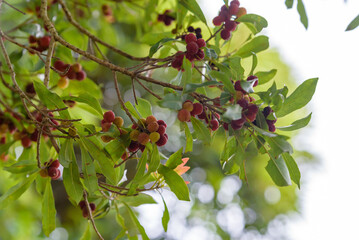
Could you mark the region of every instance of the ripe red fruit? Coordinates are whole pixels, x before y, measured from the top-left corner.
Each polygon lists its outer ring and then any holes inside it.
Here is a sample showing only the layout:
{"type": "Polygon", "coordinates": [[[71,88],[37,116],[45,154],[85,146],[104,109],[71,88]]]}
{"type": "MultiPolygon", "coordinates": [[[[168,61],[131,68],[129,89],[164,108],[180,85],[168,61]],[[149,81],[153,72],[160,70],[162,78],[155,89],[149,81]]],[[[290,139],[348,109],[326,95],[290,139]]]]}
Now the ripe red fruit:
{"type": "Polygon", "coordinates": [[[147,130],[150,132],[156,132],[159,128],[159,124],[156,122],[152,122],[147,125],[147,130]]]}
{"type": "Polygon", "coordinates": [[[214,21],[212,21],[215,26],[220,26],[224,21],[225,20],[223,16],[221,15],[217,16],[212,20],[214,21]]]}
{"type": "Polygon", "coordinates": [[[203,111],[203,105],[200,103],[194,103],[193,106],[193,110],[191,111],[191,115],[193,116],[201,114],[203,111]]]}
{"type": "Polygon", "coordinates": [[[146,119],[146,123],[147,125],[153,122],[156,122],[157,124],[157,120],[152,114],[150,117],[149,115],[146,119]]]}
{"type": "Polygon", "coordinates": [[[227,124],[226,122],[222,124],[223,128],[228,131],[228,122],[227,124]]]}
{"type": "Polygon", "coordinates": [[[199,48],[198,44],[194,41],[190,42],[189,42],[186,47],[187,51],[187,53],[191,54],[192,55],[196,54],[197,53],[199,48]]]}
{"type": "Polygon", "coordinates": [[[68,65],[63,62],[64,61],[59,60],[56,60],[54,63],[54,68],[62,72],[64,72],[66,70],[67,66],[68,65]]]}
{"type": "Polygon", "coordinates": [[[138,137],[138,142],[142,145],[146,145],[150,140],[150,138],[148,134],[144,132],[143,132],[139,134],[138,137]]]}
{"type": "Polygon", "coordinates": [[[240,2],[237,0],[232,0],[230,3],[230,5],[235,5],[233,4],[240,5],[240,2]]]}
{"type": "Polygon", "coordinates": [[[197,37],[192,33],[190,33],[191,34],[187,34],[185,37],[185,40],[188,45],[190,42],[196,42],[197,41],[197,37]]]}
{"type": "Polygon", "coordinates": [[[193,109],[193,102],[189,100],[186,100],[182,105],[182,109],[187,109],[185,110],[192,111],[193,109]]]}
{"type": "Polygon", "coordinates": [[[200,60],[204,59],[205,55],[203,50],[200,49],[196,55],[196,58],[200,60]]]}
{"type": "Polygon", "coordinates": [[[270,106],[268,106],[264,108],[262,112],[265,118],[270,115],[273,111],[270,106]]]}
{"type": "Polygon", "coordinates": [[[129,144],[128,149],[130,152],[134,152],[138,150],[139,148],[139,143],[136,141],[131,141],[130,146],[129,144]]]}
{"type": "Polygon", "coordinates": [[[56,172],[56,176],[52,177],[52,180],[56,180],[60,178],[61,176],[61,171],[59,169],[55,169],[58,170],[56,172]]]}
{"type": "Polygon", "coordinates": [[[160,135],[160,137],[158,141],[156,143],[157,146],[163,146],[167,143],[168,139],[168,137],[167,139],[164,135],[160,135]]]}
{"type": "Polygon", "coordinates": [[[79,207],[82,209],[86,207],[86,202],[83,200],[82,199],[79,203],[79,207]]]}
{"type": "Polygon", "coordinates": [[[186,54],[186,58],[190,61],[191,61],[191,62],[195,60],[196,57],[194,57],[196,56],[191,53],[187,52],[186,54]]]}
{"type": "Polygon", "coordinates": [[[198,118],[201,119],[207,119],[207,115],[205,109],[203,109],[202,113],[198,115],[198,118]]]}
{"type": "Polygon", "coordinates": [[[71,66],[68,71],[66,75],[69,79],[73,80],[76,79],[76,73],[73,69],[72,66],[71,66]]]}
{"type": "Polygon", "coordinates": [[[85,79],[86,77],[86,73],[84,71],[80,71],[76,73],[76,79],[79,81],[81,81],[85,79]]]}
{"type": "Polygon", "coordinates": [[[276,128],[274,124],[268,124],[269,131],[271,132],[275,132],[276,128]]]}
{"type": "Polygon", "coordinates": [[[52,162],[50,166],[50,167],[54,167],[57,168],[61,165],[60,164],[59,160],[56,160],[52,162]]]}
{"type": "Polygon", "coordinates": [[[45,37],[41,37],[39,40],[39,43],[40,47],[45,48],[43,49],[47,49],[49,47],[51,38],[50,36],[43,36],[45,37]]]}
{"type": "Polygon", "coordinates": [[[76,72],[78,72],[82,71],[82,65],[80,63],[76,63],[72,65],[72,69],[76,72]]]}
{"type": "Polygon", "coordinates": [[[161,135],[165,134],[166,128],[164,125],[159,125],[159,127],[157,131],[160,135],[161,135]]]}
{"type": "Polygon", "coordinates": [[[225,24],[225,29],[229,31],[230,31],[230,32],[235,30],[237,26],[237,23],[234,21],[226,21],[225,24]]]}
{"type": "Polygon", "coordinates": [[[242,128],[245,121],[245,120],[246,119],[242,118],[237,120],[232,120],[231,123],[231,127],[235,130],[242,128]]]}
{"type": "Polygon", "coordinates": [[[21,141],[22,145],[24,148],[28,148],[31,147],[32,143],[31,139],[27,136],[26,136],[22,138],[21,141]]]}
{"type": "Polygon", "coordinates": [[[244,98],[243,98],[239,100],[238,99],[237,104],[239,104],[243,109],[247,109],[248,105],[248,101],[244,98]]]}
{"type": "Polygon", "coordinates": [[[196,42],[199,48],[202,48],[206,46],[206,43],[204,39],[201,38],[196,41],[196,42]]]}
{"type": "Polygon", "coordinates": [[[37,38],[35,37],[36,36],[30,35],[28,39],[30,44],[38,43],[37,42],[37,38]]]}
{"type": "Polygon", "coordinates": [[[52,178],[57,176],[58,172],[57,174],[58,169],[55,167],[49,167],[48,170],[48,176],[52,178]]]}
{"type": "Polygon", "coordinates": [[[6,137],[5,136],[0,139],[0,144],[5,144],[6,142],[6,137]]]}
{"type": "Polygon", "coordinates": [[[95,211],[96,207],[97,206],[93,203],[91,203],[89,204],[91,211],[95,211]]]}
{"type": "Polygon", "coordinates": [[[222,39],[227,40],[230,38],[231,34],[229,30],[225,29],[223,29],[220,34],[222,39]]]}
{"type": "Polygon", "coordinates": [[[163,125],[166,129],[167,125],[163,120],[159,120],[157,122],[159,125],[163,125]]]}
{"type": "Polygon", "coordinates": [[[214,119],[209,122],[209,126],[213,131],[217,130],[219,126],[219,122],[215,119],[214,119]]]}
{"type": "Polygon", "coordinates": [[[181,109],[178,113],[178,118],[181,122],[185,122],[189,121],[191,116],[189,111],[185,109],[181,109]]]}
{"type": "Polygon", "coordinates": [[[229,7],[229,13],[232,15],[237,15],[237,14],[239,11],[239,3],[238,5],[233,3],[232,1],[229,7]]]}
{"type": "Polygon", "coordinates": [[[115,120],[115,116],[114,112],[110,110],[110,111],[105,112],[103,116],[104,121],[108,122],[112,122],[111,123],[115,120]]]}
{"type": "Polygon", "coordinates": [[[103,120],[101,122],[102,131],[105,132],[109,131],[110,128],[112,124],[111,122],[107,122],[103,120]]]}
{"type": "Polygon", "coordinates": [[[87,210],[87,208],[83,208],[82,210],[82,214],[84,218],[86,218],[90,215],[89,214],[87,210]]]}
{"type": "Polygon", "coordinates": [[[246,119],[247,117],[248,121],[252,122],[256,119],[256,115],[258,112],[258,106],[255,104],[249,104],[247,109],[245,113],[244,112],[246,119]]]}

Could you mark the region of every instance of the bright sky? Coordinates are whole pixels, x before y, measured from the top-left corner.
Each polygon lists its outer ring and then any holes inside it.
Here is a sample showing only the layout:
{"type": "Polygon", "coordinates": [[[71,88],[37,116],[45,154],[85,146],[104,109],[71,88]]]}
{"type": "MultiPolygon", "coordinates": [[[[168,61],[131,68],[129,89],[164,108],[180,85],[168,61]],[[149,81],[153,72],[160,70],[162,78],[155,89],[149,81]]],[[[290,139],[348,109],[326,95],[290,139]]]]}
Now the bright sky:
{"type": "MultiPolygon", "coordinates": [[[[346,4],[341,0],[304,0],[309,19],[309,28],[307,32],[301,24],[296,9],[287,10],[283,1],[267,0],[241,0],[241,5],[247,8],[248,12],[252,12],[263,16],[268,20],[269,26],[265,32],[270,38],[271,47],[277,48],[283,58],[290,66],[297,81],[301,82],[308,78],[319,77],[319,81],[316,93],[311,103],[310,108],[313,112],[311,128],[304,131],[297,143],[302,144],[300,148],[309,150],[316,154],[322,162],[320,167],[306,176],[306,182],[299,193],[302,202],[301,209],[302,216],[289,223],[289,234],[292,240],[351,239],[358,239],[358,226],[359,204],[358,181],[359,157],[356,151],[359,142],[355,139],[359,134],[359,130],[356,124],[359,115],[359,111],[353,108],[354,104],[358,102],[357,95],[359,88],[358,66],[359,46],[359,28],[350,32],[344,31],[349,23],[359,12],[359,0],[348,0],[346,4]]],[[[211,14],[215,15],[219,6],[223,4],[221,0],[217,0],[212,2],[216,6],[211,14]]]]}

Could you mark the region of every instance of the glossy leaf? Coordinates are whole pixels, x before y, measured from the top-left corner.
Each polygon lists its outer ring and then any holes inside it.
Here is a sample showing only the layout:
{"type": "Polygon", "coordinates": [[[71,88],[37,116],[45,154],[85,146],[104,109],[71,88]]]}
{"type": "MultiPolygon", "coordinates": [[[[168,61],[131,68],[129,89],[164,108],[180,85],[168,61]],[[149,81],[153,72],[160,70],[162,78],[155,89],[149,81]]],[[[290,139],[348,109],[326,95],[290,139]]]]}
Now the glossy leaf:
{"type": "Polygon", "coordinates": [[[291,9],[293,6],[294,0],[285,0],[285,4],[288,9],[291,9]]]}
{"type": "Polygon", "coordinates": [[[141,193],[137,194],[139,195],[133,196],[128,196],[120,197],[119,199],[123,202],[124,202],[130,206],[136,207],[141,205],[144,204],[157,204],[157,203],[153,198],[153,197],[147,194],[141,193]]]}
{"type": "Polygon", "coordinates": [[[68,195],[78,204],[82,198],[83,194],[83,189],[82,185],[80,181],[80,176],[77,163],[74,155],[73,154],[74,157],[67,168],[64,168],[63,173],[63,180],[64,186],[68,195]]]}
{"type": "Polygon", "coordinates": [[[171,93],[167,94],[166,94],[162,100],[158,102],[159,105],[164,108],[168,108],[174,110],[180,110],[182,107],[182,101],[181,96],[171,93]]]}
{"type": "Polygon", "coordinates": [[[255,131],[264,136],[271,137],[276,137],[277,135],[277,134],[270,132],[266,130],[264,130],[254,125],[250,125],[254,128],[255,131]]]}
{"type": "Polygon", "coordinates": [[[203,141],[204,143],[209,144],[211,140],[211,136],[210,131],[204,124],[203,122],[193,117],[191,117],[191,121],[195,132],[196,132],[197,136],[197,138],[203,141]]]}
{"type": "Polygon", "coordinates": [[[165,201],[162,195],[161,195],[163,202],[164,206],[164,210],[162,218],[162,225],[163,227],[165,232],[167,232],[168,223],[170,219],[170,217],[168,209],[165,201]]]}
{"type": "Polygon", "coordinates": [[[302,0],[296,0],[298,1],[297,4],[297,10],[300,16],[300,20],[305,28],[307,29],[308,27],[308,19],[305,8],[304,4],[302,0]]]}
{"type": "Polygon", "coordinates": [[[176,41],[176,39],[170,38],[166,38],[162,39],[156,43],[150,48],[149,52],[149,56],[150,58],[166,43],[172,41],[176,41]]]}
{"type": "Polygon", "coordinates": [[[180,148],[180,149],[171,155],[167,161],[165,165],[167,165],[165,166],[171,169],[175,169],[178,165],[182,164],[182,156],[183,148],[180,148]]]}
{"type": "Polygon", "coordinates": [[[180,200],[190,201],[188,188],[182,177],[178,175],[175,171],[168,167],[161,164],[158,170],[159,174],[163,175],[165,180],[165,181],[170,188],[171,190],[177,197],[180,200]]]}
{"type": "Polygon", "coordinates": [[[291,145],[286,140],[283,136],[278,136],[274,137],[266,137],[266,140],[269,144],[273,153],[274,157],[276,157],[282,153],[285,152],[293,153],[293,149],[291,145]]]}
{"type": "Polygon", "coordinates": [[[186,142],[185,153],[187,152],[191,152],[193,149],[193,138],[189,128],[187,124],[185,122],[184,124],[185,134],[186,138],[186,142]]]}
{"type": "Polygon", "coordinates": [[[278,117],[282,117],[292,112],[305,106],[312,98],[314,94],[318,80],[318,78],[312,78],[314,79],[309,79],[304,82],[299,86],[297,88],[285,101],[282,106],[280,110],[276,112],[276,116],[278,117]]]}
{"type": "Polygon", "coordinates": [[[103,112],[100,104],[98,100],[94,97],[88,93],[82,93],[77,96],[67,96],[62,98],[65,100],[72,100],[78,102],[84,103],[93,108],[98,114],[98,115],[102,117],[103,116],[103,112]]]}
{"type": "Polygon", "coordinates": [[[268,82],[274,78],[277,72],[277,69],[273,69],[269,71],[260,71],[255,73],[254,75],[258,77],[258,85],[260,85],[264,84],[268,82]]]}
{"type": "Polygon", "coordinates": [[[359,25],[359,15],[355,17],[350,23],[347,27],[345,31],[349,31],[354,29],[358,27],[359,25]]]}
{"type": "Polygon", "coordinates": [[[193,92],[198,88],[208,86],[219,86],[223,85],[222,83],[215,81],[207,81],[200,84],[196,84],[194,83],[188,84],[186,85],[186,89],[185,92],[188,93],[193,92]]]}
{"type": "Polygon", "coordinates": [[[283,153],[282,156],[288,168],[290,176],[293,182],[297,184],[298,188],[300,188],[300,182],[301,174],[297,164],[293,158],[289,153],[283,153]]]}
{"type": "Polygon", "coordinates": [[[92,239],[91,234],[91,228],[90,223],[88,220],[87,226],[85,231],[81,237],[80,240],[90,240],[92,239]]]}
{"type": "Polygon", "coordinates": [[[81,150],[82,171],[84,177],[83,179],[85,187],[86,187],[90,194],[95,193],[98,189],[98,182],[96,174],[95,167],[93,163],[93,161],[90,156],[83,144],[80,144],[81,150]]]}
{"type": "Polygon", "coordinates": [[[239,18],[235,20],[238,22],[243,22],[252,23],[255,27],[258,32],[262,31],[262,29],[267,27],[268,25],[268,21],[267,23],[266,19],[261,16],[254,14],[246,14],[242,16],[239,18]]]}
{"type": "Polygon", "coordinates": [[[51,178],[48,178],[45,188],[45,189],[42,201],[42,223],[44,234],[48,237],[52,231],[55,230],[56,226],[56,215],[55,202],[52,189],[51,182],[51,178]]]}
{"type": "Polygon", "coordinates": [[[277,158],[271,157],[266,167],[265,168],[269,174],[273,181],[277,186],[287,186],[291,185],[291,181],[288,169],[284,160],[281,155],[277,158]]]}
{"type": "Polygon", "coordinates": [[[307,126],[311,119],[312,112],[309,115],[304,118],[294,121],[293,123],[288,126],[282,127],[278,127],[276,128],[282,131],[292,131],[297,130],[306,126],[307,126]]]}
{"type": "Polygon", "coordinates": [[[152,172],[156,171],[160,164],[160,156],[157,145],[155,144],[153,144],[152,147],[153,148],[152,151],[150,158],[150,162],[148,166],[148,172],[152,172]]]}
{"type": "Polygon", "coordinates": [[[210,73],[211,76],[215,78],[219,81],[222,82],[225,87],[229,92],[234,93],[235,93],[235,90],[233,84],[230,79],[225,73],[213,70],[210,73]]]}
{"type": "Polygon", "coordinates": [[[206,24],[207,24],[206,19],[201,9],[196,0],[178,0],[178,2],[186,8],[196,16],[200,20],[206,24]]]}
{"type": "Polygon", "coordinates": [[[139,119],[141,119],[140,115],[139,115],[134,107],[131,103],[132,102],[126,102],[125,105],[131,114],[132,115],[136,118],[139,119]]]}
{"type": "Polygon", "coordinates": [[[137,98],[138,106],[136,103],[136,108],[139,113],[140,113],[143,118],[145,118],[151,115],[152,115],[152,106],[150,102],[148,100],[140,98],[137,98]]]}
{"type": "Polygon", "coordinates": [[[68,164],[75,159],[74,157],[73,140],[74,139],[65,139],[63,143],[61,146],[59,154],[59,158],[58,158],[61,164],[66,168],[70,165],[68,164]]]}
{"type": "Polygon", "coordinates": [[[252,55],[252,53],[257,53],[265,50],[268,49],[269,45],[268,37],[266,36],[256,36],[248,42],[241,46],[239,50],[235,55],[244,58],[248,57],[252,55]]]}
{"type": "Polygon", "coordinates": [[[144,228],[143,227],[140,223],[135,214],[129,206],[125,203],[124,204],[128,211],[132,219],[136,225],[141,235],[143,240],[149,240],[149,239],[146,233],[144,228]]]}
{"type": "Polygon", "coordinates": [[[6,167],[2,168],[6,171],[16,174],[23,173],[25,173],[33,171],[37,169],[37,165],[35,161],[33,160],[24,160],[22,161],[16,162],[16,163],[8,167],[6,167]]]}
{"type": "Polygon", "coordinates": [[[0,209],[6,208],[8,204],[12,203],[20,197],[30,186],[36,178],[38,173],[36,173],[38,172],[34,173],[27,178],[25,179],[21,182],[10,188],[6,193],[1,196],[0,201],[0,209]]]}

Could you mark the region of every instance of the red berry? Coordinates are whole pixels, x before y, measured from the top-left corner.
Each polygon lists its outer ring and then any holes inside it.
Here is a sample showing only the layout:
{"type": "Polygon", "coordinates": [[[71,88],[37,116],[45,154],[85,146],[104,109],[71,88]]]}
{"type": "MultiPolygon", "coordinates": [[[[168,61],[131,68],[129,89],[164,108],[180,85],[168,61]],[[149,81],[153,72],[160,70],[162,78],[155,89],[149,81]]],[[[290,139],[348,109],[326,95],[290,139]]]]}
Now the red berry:
{"type": "Polygon", "coordinates": [[[110,128],[112,124],[111,122],[107,122],[103,120],[101,122],[102,131],[105,132],[109,131],[110,128]]]}
{"type": "Polygon", "coordinates": [[[76,73],[73,69],[71,65],[66,75],[69,79],[73,80],[76,79],[76,73]]]}
{"type": "Polygon", "coordinates": [[[195,60],[195,55],[191,53],[187,52],[186,54],[186,58],[190,61],[191,61],[191,62],[195,60]]]}
{"type": "Polygon", "coordinates": [[[167,15],[164,17],[164,21],[163,21],[166,26],[172,25],[171,24],[173,20],[173,18],[167,15]]]}
{"type": "Polygon", "coordinates": [[[166,126],[165,127],[166,129],[167,125],[163,120],[159,120],[156,122],[160,125],[166,126]]]}
{"type": "Polygon", "coordinates": [[[54,167],[57,168],[61,165],[60,164],[59,160],[56,160],[52,162],[50,166],[50,167],[54,167]]]}
{"type": "Polygon", "coordinates": [[[6,137],[5,136],[0,139],[0,144],[5,144],[6,142],[6,137]]]}
{"type": "Polygon", "coordinates": [[[254,80],[253,88],[254,86],[255,88],[258,84],[258,77],[254,75],[252,75],[248,77],[247,80],[248,81],[254,80]]]}
{"type": "Polygon", "coordinates": [[[207,115],[205,109],[203,109],[202,113],[198,115],[198,118],[201,119],[207,119],[207,115]]]}
{"type": "Polygon", "coordinates": [[[240,5],[240,2],[237,0],[232,0],[230,3],[230,5],[236,4],[234,5],[240,5]]]}
{"type": "Polygon", "coordinates": [[[165,134],[166,130],[166,127],[163,125],[159,125],[157,132],[161,135],[165,134]]]}
{"type": "Polygon", "coordinates": [[[31,147],[32,143],[31,139],[27,136],[26,136],[22,138],[21,141],[22,145],[24,148],[28,148],[31,147]]]}
{"type": "Polygon", "coordinates": [[[86,202],[83,200],[82,199],[79,203],[80,208],[82,209],[86,207],[86,202]]]}
{"type": "Polygon", "coordinates": [[[191,34],[187,34],[185,37],[185,40],[188,45],[190,42],[196,42],[197,41],[197,37],[192,33],[190,33],[191,34]]]}
{"type": "Polygon", "coordinates": [[[81,70],[82,71],[77,72],[76,75],[76,79],[79,81],[81,81],[85,79],[86,77],[86,73],[85,72],[81,70]]]}
{"type": "Polygon", "coordinates": [[[181,122],[185,122],[189,121],[191,116],[189,111],[185,109],[181,109],[178,113],[178,118],[181,122]]]}
{"type": "Polygon", "coordinates": [[[270,115],[273,111],[270,106],[268,106],[264,108],[262,112],[265,118],[270,115]]]}
{"type": "Polygon", "coordinates": [[[104,121],[108,122],[112,122],[111,123],[115,120],[115,115],[113,111],[108,111],[104,113],[103,117],[104,121]]]}
{"type": "Polygon", "coordinates": [[[179,70],[182,66],[183,60],[183,54],[182,57],[177,56],[172,60],[171,65],[172,67],[179,70]]]}
{"type": "Polygon", "coordinates": [[[90,215],[89,214],[87,210],[87,208],[83,208],[82,210],[82,214],[84,218],[86,218],[90,215]]]}
{"type": "Polygon", "coordinates": [[[229,7],[229,14],[232,15],[237,15],[237,14],[239,11],[239,3],[238,5],[236,4],[231,3],[229,7]]]}
{"type": "Polygon", "coordinates": [[[166,144],[168,140],[169,139],[164,136],[165,135],[160,135],[160,138],[156,143],[157,146],[162,146],[166,144]]]}
{"type": "Polygon", "coordinates": [[[199,48],[202,48],[206,46],[206,43],[204,39],[201,38],[196,41],[196,42],[199,48]]]}
{"type": "Polygon", "coordinates": [[[201,48],[196,55],[196,58],[200,60],[204,59],[205,55],[203,50],[201,48]]]}
{"type": "Polygon", "coordinates": [[[56,176],[52,177],[52,180],[56,180],[60,178],[61,176],[61,171],[59,169],[55,169],[58,170],[56,172],[56,176]]]}
{"type": "Polygon", "coordinates": [[[193,55],[197,53],[199,48],[198,44],[195,42],[191,42],[189,43],[188,43],[186,47],[187,51],[187,53],[191,54],[193,55]]]}
{"type": "Polygon", "coordinates": [[[238,99],[237,104],[239,104],[243,109],[247,109],[248,105],[248,101],[244,98],[243,98],[239,100],[238,99]]]}
{"type": "Polygon", "coordinates": [[[35,36],[31,35],[30,35],[28,39],[29,39],[29,43],[32,44],[37,43],[37,38],[35,36]]]}
{"type": "Polygon", "coordinates": [[[58,60],[56,60],[54,63],[54,68],[62,72],[66,70],[67,66],[68,65],[63,62],[64,61],[58,60]]]}
{"type": "Polygon", "coordinates": [[[90,205],[90,207],[91,211],[95,211],[96,207],[97,206],[93,203],[88,204],[90,205]]]}
{"type": "Polygon", "coordinates": [[[145,145],[141,145],[140,143],[139,148],[142,153],[145,149],[145,145]]]}
{"type": "Polygon", "coordinates": [[[40,47],[47,49],[49,47],[51,38],[50,36],[43,36],[45,37],[42,37],[39,39],[39,43],[40,47]]]}
{"type": "Polygon", "coordinates": [[[234,21],[226,21],[225,24],[225,29],[229,31],[230,31],[230,32],[235,30],[237,26],[237,23],[234,21]]]}
{"type": "Polygon", "coordinates": [[[223,128],[228,131],[228,122],[227,124],[226,122],[222,124],[223,128]]]}
{"type": "Polygon", "coordinates": [[[252,122],[256,119],[256,115],[258,112],[258,106],[255,104],[249,104],[247,109],[245,113],[245,117],[249,120],[248,121],[252,122]]]}
{"type": "Polygon", "coordinates": [[[212,21],[215,26],[220,26],[224,21],[224,17],[221,15],[217,16],[212,20],[214,21],[212,21]]]}
{"type": "Polygon", "coordinates": [[[245,121],[245,120],[246,119],[242,118],[237,120],[232,120],[231,123],[231,127],[235,130],[242,128],[245,121]]]}
{"type": "Polygon", "coordinates": [[[131,141],[130,146],[129,144],[128,149],[130,152],[134,152],[138,150],[139,148],[139,143],[136,141],[131,141]]]}
{"type": "Polygon", "coordinates": [[[229,30],[225,29],[223,29],[220,34],[222,39],[227,40],[230,38],[231,34],[229,30]]]}
{"type": "Polygon", "coordinates": [[[214,131],[218,129],[219,125],[219,122],[215,119],[214,119],[210,121],[209,124],[210,128],[214,131]]]}
{"type": "Polygon", "coordinates": [[[58,169],[55,167],[49,167],[48,169],[48,173],[49,177],[54,178],[52,177],[56,177],[58,173],[57,174],[58,169]]]}
{"type": "Polygon", "coordinates": [[[194,103],[193,106],[193,110],[191,111],[191,115],[198,115],[202,113],[203,111],[203,105],[200,103],[194,103]]]}
{"type": "Polygon", "coordinates": [[[268,124],[269,131],[271,132],[275,132],[276,128],[274,124],[268,124]]]}

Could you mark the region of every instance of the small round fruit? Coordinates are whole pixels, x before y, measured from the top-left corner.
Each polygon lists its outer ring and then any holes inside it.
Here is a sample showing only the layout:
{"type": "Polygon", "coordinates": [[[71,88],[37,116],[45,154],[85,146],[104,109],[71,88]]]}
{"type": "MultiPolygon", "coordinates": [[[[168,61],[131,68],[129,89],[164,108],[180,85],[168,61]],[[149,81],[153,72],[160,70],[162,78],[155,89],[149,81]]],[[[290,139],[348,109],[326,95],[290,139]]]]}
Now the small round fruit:
{"type": "Polygon", "coordinates": [[[42,37],[39,39],[39,43],[40,47],[47,49],[48,48],[50,44],[51,38],[50,36],[45,36],[43,37],[42,37]]]}
{"type": "Polygon", "coordinates": [[[77,134],[77,129],[74,127],[70,127],[68,131],[68,134],[73,137],[75,137],[77,134]]]}
{"type": "Polygon", "coordinates": [[[188,32],[194,32],[196,30],[191,26],[190,25],[187,29],[188,32]]]}
{"type": "Polygon", "coordinates": [[[168,139],[163,135],[160,135],[160,138],[156,143],[157,146],[163,146],[167,143],[168,139]]]}
{"type": "Polygon", "coordinates": [[[85,79],[86,77],[86,72],[82,71],[80,71],[76,73],[76,80],[81,81],[85,79]]]}
{"type": "Polygon", "coordinates": [[[87,208],[83,208],[82,210],[82,214],[84,218],[88,218],[89,214],[87,210],[87,208]]]}
{"type": "Polygon", "coordinates": [[[192,33],[190,33],[191,34],[187,34],[185,37],[185,40],[188,45],[190,42],[196,42],[197,41],[197,37],[192,33]]]}
{"type": "Polygon", "coordinates": [[[150,140],[150,138],[148,134],[143,132],[139,134],[138,137],[138,142],[142,145],[146,145],[150,140]]]}
{"type": "Polygon", "coordinates": [[[182,105],[182,109],[185,109],[189,111],[190,113],[193,109],[193,102],[189,100],[185,101],[182,105]]]}
{"type": "Polygon", "coordinates": [[[276,128],[274,124],[268,124],[269,131],[271,132],[275,132],[276,128]]]}
{"type": "Polygon", "coordinates": [[[157,132],[152,132],[149,136],[151,142],[156,143],[160,138],[160,134],[157,132]]]}
{"type": "Polygon", "coordinates": [[[153,122],[157,122],[157,120],[152,114],[150,117],[149,115],[146,119],[146,123],[147,125],[153,122]]]}
{"type": "Polygon", "coordinates": [[[58,170],[56,172],[56,176],[50,178],[52,178],[52,180],[56,180],[60,178],[61,176],[61,171],[59,169],[55,169],[58,170]]]}
{"type": "Polygon", "coordinates": [[[105,122],[109,122],[111,123],[115,120],[115,116],[114,112],[110,110],[110,111],[105,112],[103,116],[103,118],[105,122]]]}
{"type": "Polygon", "coordinates": [[[258,84],[258,77],[254,75],[252,75],[248,77],[247,80],[248,81],[254,81],[253,86],[254,87],[256,87],[258,84]]]}
{"type": "Polygon", "coordinates": [[[82,65],[80,63],[76,63],[72,65],[73,70],[77,73],[81,71],[82,71],[82,65]]]}
{"type": "Polygon", "coordinates": [[[48,176],[52,178],[52,177],[56,177],[57,175],[57,171],[59,170],[55,167],[49,167],[48,170],[48,176]]]}
{"type": "Polygon", "coordinates": [[[237,26],[237,23],[234,21],[226,21],[225,24],[225,29],[231,32],[235,30],[237,26]]]}
{"type": "Polygon", "coordinates": [[[89,204],[91,211],[95,211],[96,207],[97,206],[93,203],[91,203],[89,204]]]}
{"type": "Polygon", "coordinates": [[[196,42],[199,48],[202,48],[206,46],[206,43],[204,39],[201,38],[196,41],[198,42],[196,42]]]}
{"type": "Polygon", "coordinates": [[[159,126],[160,125],[156,122],[151,122],[151,123],[147,125],[147,130],[152,133],[152,132],[156,132],[158,130],[159,126]]]}
{"type": "Polygon", "coordinates": [[[230,38],[231,34],[229,30],[225,29],[223,29],[220,34],[222,39],[227,40],[230,38]]]}
{"type": "Polygon", "coordinates": [[[130,139],[134,141],[137,141],[138,137],[140,133],[140,131],[138,130],[134,130],[130,132],[130,139]]]}
{"type": "Polygon", "coordinates": [[[130,146],[129,144],[128,149],[130,152],[134,152],[138,150],[139,148],[139,143],[136,141],[131,141],[130,146]]]}
{"type": "Polygon", "coordinates": [[[31,147],[32,143],[31,139],[27,136],[26,136],[22,138],[21,141],[22,145],[24,148],[28,148],[31,147]]]}
{"type": "Polygon", "coordinates": [[[54,65],[53,65],[55,69],[60,70],[58,71],[64,72],[66,70],[67,66],[64,62],[60,60],[56,60],[54,63],[54,65]]]}
{"type": "Polygon", "coordinates": [[[62,89],[64,89],[68,87],[69,83],[69,79],[65,76],[64,76],[60,78],[57,84],[58,87],[62,89]]]}
{"type": "Polygon", "coordinates": [[[159,125],[163,125],[166,129],[167,125],[163,120],[159,120],[157,122],[159,125]]]}
{"type": "Polygon", "coordinates": [[[57,159],[55,160],[51,163],[50,167],[53,167],[58,168],[60,165],[59,159],[58,161],[57,159]]]}
{"type": "Polygon", "coordinates": [[[166,130],[166,127],[163,125],[159,125],[159,127],[157,131],[160,135],[161,135],[165,134],[166,130]]]}
{"type": "Polygon", "coordinates": [[[177,118],[178,116],[178,119],[182,122],[186,122],[190,120],[191,116],[189,111],[185,109],[181,109],[178,113],[177,118]]]}
{"type": "Polygon", "coordinates": [[[239,5],[235,4],[231,4],[229,7],[229,13],[232,15],[237,15],[239,11],[239,5]]]}
{"type": "Polygon", "coordinates": [[[86,207],[86,202],[83,200],[82,199],[79,203],[79,207],[82,209],[86,207]]]}
{"type": "Polygon", "coordinates": [[[216,119],[212,119],[209,123],[209,127],[214,131],[218,129],[219,125],[219,123],[216,119]]]}
{"type": "Polygon", "coordinates": [[[72,80],[76,79],[76,73],[73,69],[72,66],[71,66],[68,71],[66,75],[70,80],[72,80]]]}
{"type": "Polygon", "coordinates": [[[223,16],[219,15],[221,16],[217,16],[212,20],[214,21],[212,21],[215,26],[220,26],[224,21],[224,20],[223,16]]]}
{"type": "Polygon", "coordinates": [[[123,126],[124,122],[123,118],[121,117],[115,117],[114,121],[112,122],[119,128],[121,128],[123,126]]]}
{"type": "MultiPolygon", "coordinates": [[[[197,53],[199,48],[198,44],[194,41],[190,42],[189,42],[186,47],[187,51],[187,53],[188,53],[192,55],[193,55],[197,53]]],[[[197,38],[196,39],[197,41],[197,38]]]]}
{"type": "Polygon", "coordinates": [[[247,14],[247,12],[246,8],[242,7],[240,7],[238,11],[237,16],[238,18],[242,16],[247,14]]]}
{"type": "Polygon", "coordinates": [[[191,115],[194,116],[201,114],[203,111],[203,105],[200,103],[194,103],[193,106],[193,110],[191,111],[191,115]]]}
{"type": "Polygon", "coordinates": [[[48,173],[46,168],[42,169],[41,169],[39,173],[41,177],[45,177],[43,178],[48,177],[48,173]]]}

